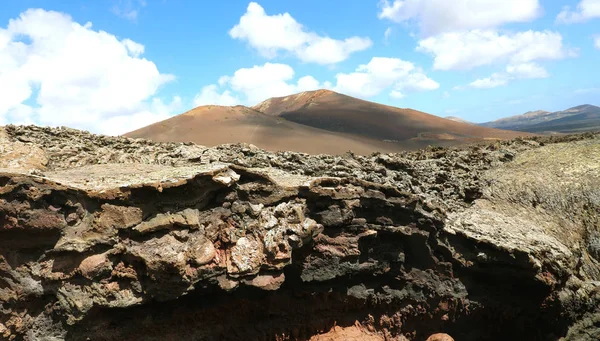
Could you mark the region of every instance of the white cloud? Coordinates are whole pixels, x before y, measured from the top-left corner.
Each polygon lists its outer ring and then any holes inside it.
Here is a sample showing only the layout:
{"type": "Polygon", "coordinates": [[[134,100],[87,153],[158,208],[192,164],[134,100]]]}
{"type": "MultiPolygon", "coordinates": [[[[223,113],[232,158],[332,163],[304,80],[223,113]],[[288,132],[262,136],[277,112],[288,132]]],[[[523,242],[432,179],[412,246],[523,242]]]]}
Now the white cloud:
{"type": "Polygon", "coordinates": [[[401,99],[405,97],[405,95],[399,91],[395,90],[394,90],[390,92],[390,97],[397,99],[401,99]]]}
{"type": "Polygon", "coordinates": [[[507,85],[509,83],[510,79],[507,74],[501,73],[494,73],[489,77],[478,79],[468,84],[468,87],[479,89],[489,89],[507,85]]]}
{"type": "Polygon", "coordinates": [[[599,35],[594,38],[594,44],[596,48],[596,49],[600,49],[600,35],[599,35]]]}
{"type": "Polygon", "coordinates": [[[393,28],[389,27],[385,30],[384,35],[384,37],[386,44],[388,40],[392,33],[392,29],[393,28]]]}
{"type": "Polygon", "coordinates": [[[243,68],[238,70],[231,76],[224,76],[219,79],[219,85],[213,84],[204,87],[200,93],[195,97],[195,105],[230,105],[241,104],[254,105],[268,98],[285,96],[304,91],[316,90],[322,88],[332,88],[329,82],[321,83],[312,76],[303,76],[294,82],[295,73],[292,67],[286,64],[272,63],[267,62],[263,65],[250,68],[243,68]]]}
{"type": "Polygon", "coordinates": [[[548,72],[540,65],[533,63],[522,63],[524,64],[508,65],[506,68],[505,72],[494,73],[489,77],[476,80],[468,85],[471,87],[480,89],[493,88],[506,85],[511,81],[518,79],[528,79],[545,78],[549,77],[548,72]]]}
{"type": "MultiPolygon", "coordinates": [[[[210,105],[214,105],[233,106],[241,103],[240,99],[235,96],[228,90],[222,91],[224,92],[219,92],[219,88],[216,84],[212,84],[206,86],[202,88],[201,92],[196,95],[194,99],[194,106],[210,105]]],[[[225,84],[220,82],[221,86],[225,84]]]]}
{"type": "Polygon", "coordinates": [[[439,88],[439,84],[426,76],[420,68],[416,67],[413,63],[394,58],[375,57],[367,64],[360,65],[353,73],[339,73],[336,75],[337,83],[333,90],[354,96],[365,98],[376,96],[387,89],[391,90],[390,96],[397,98],[404,96],[404,92],[434,90],[439,88]]]}
{"type": "Polygon", "coordinates": [[[378,15],[380,19],[387,19],[399,23],[409,21],[417,22],[422,35],[428,36],[440,33],[461,30],[491,28],[498,27],[505,23],[516,22],[528,22],[538,17],[541,13],[541,7],[538,0],[463,0],[459,1],[437,0],[396,0],[392,2],[388,0],[381,0],[380,5],[380,11],[378,15]]]}
{"type": "Polygon", "coordinates": [[[96,131],[100,133],[112,135],[120,135],[163,120],[167,119],[176,113],[180,113],[183,109],[182,99],[178,96],[174,96],[170,103],[164,103],[160,98],[154,98],[148,103],[142,103],[139,109],[134,113],[108,117],[97,121],[96,131]]]}
{"type": "Polygon", "coordinates": [[[565,6],[561,12],[557,15],[556,22],[558,23],[562,23],[566,24],[584,22],[590,19],[595,18],[600,18],[600,0],[583,0],[577,4],[577,10],[571,10],[570,6],[565,6]]]}
{"type": "Polygon", "coordinates": [[[307,31],[305,27],[299,23],[288,13],[272,15],[267,15],[264,9],[258,3],[252,2],[248,5],[246,13],[240,19],[239,23],[228,32],[232,38],[246,41],[262,55],[268,58],[275,58],[280,51],[289,52],[305,62],[311,62],[319,64],[334,64],[346,60],[352,53],[364,50],[370,47],[372,43],[370,39],[356,36],[340,40],[335,39],[325,36],[321,36],[313,32],[307,31]]]}
{"type": "Polygon", "coordinates": [[[577,54],[574,50],[567,49],[563,44],[561,35],[557,32],[545,31],[528,31],[511,34],[501,34],[492,30],[474,30],[442,34],[419,41],[417,50],[434,56],[434,69],[443,70],[464,70],[499,62],[524,63],[540,60],[561,59],[577,54]]]}
{"type": "Polygon", "coordinates": [[[237,70],[228,82],[230,86],[234,91],[243,93],[246,97],[248,103],[257,103],[271,97],[275,97],[286,96],[298,92],[310,90],[315,90],[321,87],[319,82],[311,76],[305,76],[299,79],[295,85],[292,81],[294,77],[294,72],[293,68],[286,64],[270,63],[266,63],[261,66],[255,66],[251,68],[244,68],[237,70]]]}
{"type": "Polygon", "coordinates": [[[510,75],[517,78],[522,79],[526,79],[545,78],[549,77],[548,72],[541,66],[535,63],[521,63],[523,64],[511,65],[506,66],[506,72],[510,75]]]}
{"type": "Polygon", "coordinates": [[[63,13],[38,9],[30,9],[10,21],[6,28],[0,28],[0,87],[4,92],[0,99],[0,115],[7,121],[17,123],[35,123],[45,125],[63,125],[90,130],[95,132],[118,133],[122,126],[110,126],[105,123],[117,119],[121,122],[135,118],[131,126],[137,121],[139,126],[163,116],[150,111],[157,106],[150,101],[160,86],[174,79],[173,75],[161,74],[154,63],[140,56],[144,51],[144,46],[129,39],[120,40],[105,31],[93,31],[89,22],[82,26],[63,13]]]}
{"type": "Polygon", "coordinates": [[[439,88],[439,84],[426,76],[421,69],[409,62],[394,58],[388,58],[374,57],[368,64],[361,65],[352,73],[337,73],[335,86],[329,82],[321,82],[309,75],[296,79],[294,69],[287,64],[273,63],[267,63],[237,70],[233,75],[220,77],[218,84],[213,84],[203,87],[200,93],[195,98],[195,105],[231,105],[238,104],[253,105],[272,97],[281,97],[301,92],[322,89],[329,89],[346,94],[363,98],[373,97],[386,90],[390,91],[389,95],[394,98],[403,98],[409,92],[432,90],[439,88]]]}
{"type": "Polygon", "coordinates": [[[481,79],[478,79],[469,84],[470,87],[479,89],[483,89],[492,88],[508,84],[509,79],[506,74],[500,73],[494,73],[489,77],[481,79]]]}
{"type": "Polygon", "coordinates": [[[122,42],[125,46],[132,56],[136,58],[143,54],[145,50],[144,46],[129,39],[123,39],[122,42]]]}
{"type": "Polygon", "coordinates": [[[146,0],[117,0],[115,4],[110,10],[116,15],[124,18],[133,21],[137,20],[137,18],[141,9],[146,6],[146,0]]]}

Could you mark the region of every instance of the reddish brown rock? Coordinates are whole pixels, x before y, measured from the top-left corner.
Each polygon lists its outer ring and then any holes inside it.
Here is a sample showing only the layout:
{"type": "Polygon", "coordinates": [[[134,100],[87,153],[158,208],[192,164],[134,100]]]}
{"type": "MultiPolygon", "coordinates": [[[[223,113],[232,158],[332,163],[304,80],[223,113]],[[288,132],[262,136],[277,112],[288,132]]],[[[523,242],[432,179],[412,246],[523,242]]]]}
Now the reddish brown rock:
{"type": "Polygon", "coordinates": [[[212,242],[203,236],[192,236],[188,241],[189,248],[187,252],[187,255],[189,259],[199,266],[204,265],[210,262],[215,258],[216,254],[216,250],[212,242]]]}
{"type": "Polygon", "coordinates": [[[359,326],[342,327],[338,326],[334,326],[327,332],[320,334],[311,337],[309,341],[350,341],[348,340],[357,341],[384,341],[387,339],[384,336],[373,333],[363,329],[359,326]]]}
{"type": "Polygon", "coordinates": [[[115,228],[118,229],[123,229],[132,227],[142,222],[142,211],[136,207],[117,206],[109,204],[104,204],[98,218],[96,220],[96,224],[100,229],[102,231],[115,228]]]}
{"type": "Polygon", "coordinates": [[[450,335],[443,333],[437,333],[432,335],[425,341],[454,341],[454,340],[450,335]]]}
{"type": "Polygon", "coordinates": [[[245,280],[244,283],[248,285],[253,286],[265,290],[271,291],[279,289],[282,284],[284,283],[285,279],[285,275],[282,273],[274,275],[267,274],[263,275],[258,275],[250,280],[245,280]]]}
{"type": "Polygon", "coordinates": [[[96,254],[98,255],[93,255],[86,258],[81,262],[79,266],[79,270],[83,276],[89,279],[92,279],[102,271],[103,269],[110,270],[109,265],[108,257],[104,254],[96,254]]]}

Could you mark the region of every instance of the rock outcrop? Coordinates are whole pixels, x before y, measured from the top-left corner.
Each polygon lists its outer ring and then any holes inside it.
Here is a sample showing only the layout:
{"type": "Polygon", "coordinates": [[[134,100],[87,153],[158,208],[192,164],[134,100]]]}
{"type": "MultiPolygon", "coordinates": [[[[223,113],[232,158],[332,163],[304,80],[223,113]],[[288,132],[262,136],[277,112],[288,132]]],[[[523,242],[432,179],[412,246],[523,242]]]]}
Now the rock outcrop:
{"type": "Polygon", "coordinates": [[[0,300],[0,339],[17,340],[332,340],[348,338],[370,340],[476,340],[597,340],[600,335],[600,134],[507,141],[455,149],[431,148],[411,153],[332,156],[266,152],[251,145],[230,145],[208,148],[197,145],[105,137],[68,129],[6,126],[0,137],[0,300]]]}

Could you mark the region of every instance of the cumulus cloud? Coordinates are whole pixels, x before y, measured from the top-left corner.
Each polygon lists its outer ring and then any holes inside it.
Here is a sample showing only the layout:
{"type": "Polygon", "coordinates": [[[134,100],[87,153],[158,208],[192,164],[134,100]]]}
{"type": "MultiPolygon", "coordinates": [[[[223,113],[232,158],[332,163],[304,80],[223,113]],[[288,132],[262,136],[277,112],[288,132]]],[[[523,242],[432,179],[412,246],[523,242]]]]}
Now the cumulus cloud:
{"type": "Polygon", "coordinates": [[[545,78],[549,77],[549,73],[541,66],[535,63],[522,63],[524,64],[509,65],[506,67],[505,72],[494,73],[489,77],[478,79],[469,84],[469,87],[481,89],[490,88],[507,85],[511,81],[518,79],[528,79],[545,78]]]}
{"type": "Polygon", "coordinates": [[[535,63],[521,63],[523,64],[511,65],[507,65],[506,70],[507,74],[517,78],[524,79],[546,78],[549,77],[549,73],[541,66],[535,63]]]}
{"type": "Polygon", "coordinates": [[[389,89],[389,96],[396,99],[405,97],[407,93],[419,91],[434,90],[439,88],[439,84],[425,75],[422,70],[412,63],[395,58],[374,57],[368,64],[361,65],[352,73],[337,73],[335,86],[330,82],[321,82],[309,75],[296,79],[294,69],[287,64],[273,63],[267,63],[237,70],[233,75],[220,77],[218,84],[205,85],[195,99],[195,105],[233,105],[238,104],[253,105],[272,97],[281,97],[301,92],[322,89],[329,89],[357,97],[366,98],[375,96],[389,89]]]}
{"type": "Polygon", "coordinates": [[[254,105],[268,98],[285,96],[299,92],[305,91],[316,90],[322,88],[330,88],[331,84],[327,82],[321,83],[312,76],[304,76],[294,81],[295,73],[292,67],[286,64],[274,63],[267,62],[263,65],[256,65],[250,68],[242,68],[235,71],[233,75],[220,77],[218,84],[212,84],[204,87],[195,99],[195,105],[232,105],[239,104],[254,105]]]}
{"type": "MultiPolygon", "coordinates": [[[[199,93],[195,96],[194,101],[195,106],[209,105],[213,105],[232,106],[237,105],[241,103],[240,99],[234,95],[229,90],[225,90],[221,92],[219,86],[215,84],[209,84],[211,85],[204,86],[199,93]]],[[[225,84],[220,82],[221,86],[225,84]]]]}
{"type": "Polygon", "coordinates": [[[541,13],[541,7],[538,0],[465,0],[459,1],[437,0],[382,0],[379,5],[380,10],[378,15],[380,19],[387,19],[398,23],[405,22],[417,22],[422,35],[429,36],[445,32],[474,29],[481,29],[498,27],[505,23],[516,22],[528,22],[538,17],[541,13]]]}
{"type": "Polygon", "coordinates": [[[404,92],[410,92],[432,90],[439,88],[439,84],[425,75],[423,71],[410,62],[395,58],[374,57],[368,64],[360,65],[353,73],[339,73],[335,76],[337,81],[334,90],[354,96],[365,98],[376,96],[385,90],[390,90],[390,96],[394,98],[400,98],[404,97],[404,92]]]}
{"type": "Polygon", "coordinates": [[[494,73],[489,77],[478,79],[469,84],[470,87],[479,89],[483,89],[492,88],[508,84],[508,80],[509,80],[507,75],[502,73],[494,73]]]}
{"type": "Polygon", "coordinates": [[[565,6],[561,12],[557,15],[556,22],[566,24],[584,22],[590,19],[595,18],[600,18],[600,0],[583,0],[579,2],[576,9],[572,10],[569,6],[565,6]]]}
{"type": "Polygon", "coordinates": [[[517,64],[531,62],[537,60],[556,60],[576,55],[576,51],[566,48],[563,44],[563,39],[560,33],[548,31],[531,31],[502,34],[492,30],[473,30],[466,31],[446,33],[420,40],[418,44],[417,50],[434,56],[434,69],[443,70],[465,70],[500,62],[507,62],[517,64]]]}
{"type": "Polygon", "coordinates": [[[154,98],[147,102],[141,103],[137,110],[132,113],[127,113],[109,117],[98,120],[95,125],[95,131],[100,133],[113,135],[122,134],[135,130],[153,123],[167,119],[176,113],[180,113],[184,107],[182,100],[179,96],[174,96],[171,101],[166,103],[159,98],[154,98]]]}
{"type": "Polygon", "coordinates": [[[334,64],[346,60],[352,53],[364,50],[371,46],[372,42],[369,38],[353,36],[342,40],[335,39],[308,31],[303,25],[299,23],[288,13],[268,15],[258,3],[251,2],[248,6],[245,14],[241,17],[239,22],[228,32],[232,38],[246,41],[262,55],[268,58],[274,58],[282,51],[290,53],[305,62],[310,62],[320,64],[334,64]]]}
{"type": "Polygon", "coordinates": [[[153,62],[140,57],[144,51],[144,46],[129,39],[120,40],[107,32],[93,30],[90,22],[83,25],[75,22],[67,14],[39,9],[30,9],[10,21],[6,28],[0,28],[0,87],[4,92],[0,98],[0,115],[4,121],[18,123],[34,123],[53,126],[65,125],[97,132],[116,134],[125,132],[124,127],[140,127],[165,117],[161,101],[152,99],[160,86],[174,79],[172,75],[160,73],[153,62]],[[120,122],[119,126],[108,122],[120,122]]]}

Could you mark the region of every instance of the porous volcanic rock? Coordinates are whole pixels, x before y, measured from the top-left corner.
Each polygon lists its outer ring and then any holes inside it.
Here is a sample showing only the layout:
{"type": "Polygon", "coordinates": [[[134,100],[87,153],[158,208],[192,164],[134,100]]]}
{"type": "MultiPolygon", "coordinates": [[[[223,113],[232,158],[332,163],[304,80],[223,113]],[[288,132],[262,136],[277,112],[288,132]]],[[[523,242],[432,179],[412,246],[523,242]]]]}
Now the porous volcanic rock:
{"type": "Polygon", "coordinates": [[[411,153],[331,156],[286,152],[272,153],[244,144],[208,148],[192,144],[155,143],[145,140],[100,136],[65,128],[5,126],[0,143],[0,339],[15,340],[339,340],[350,338],[369,340],[425,340],[433,334],[446,333],[459,340],[596,340],[600,332],[600,180],[600,135],[592,134],[497,142],[458,148],[430,148],[411,153]]]}

